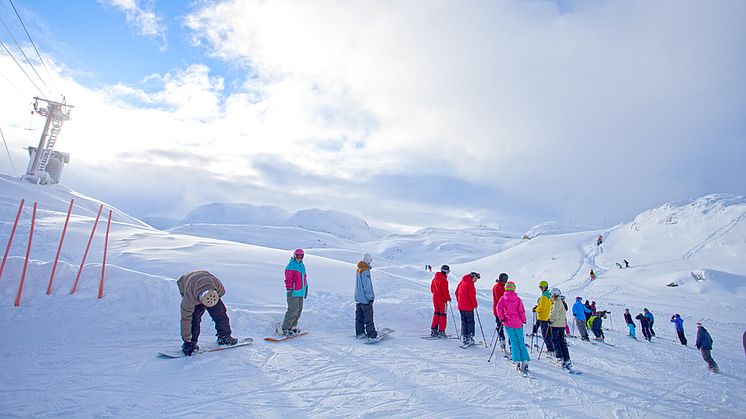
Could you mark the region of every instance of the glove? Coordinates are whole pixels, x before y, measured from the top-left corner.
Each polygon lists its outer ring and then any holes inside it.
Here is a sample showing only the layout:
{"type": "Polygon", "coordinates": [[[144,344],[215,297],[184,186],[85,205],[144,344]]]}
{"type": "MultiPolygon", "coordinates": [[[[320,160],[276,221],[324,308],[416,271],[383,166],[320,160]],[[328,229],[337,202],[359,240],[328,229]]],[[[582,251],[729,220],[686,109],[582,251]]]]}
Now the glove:
{"type": "Polygon", "coordinates": [[[182,351],[185,355],[190,356],[195,352],[199,351],[199,347],[196,342],[192,342],[190,341],[188,342],[184,342],[182,346],[182,351]]]}
{"type": "Polygon", "coordinates": [[[290,297],[292,293],[292,290],[288,289],[286,289],[287,298],[288,297],[290,297]]]}

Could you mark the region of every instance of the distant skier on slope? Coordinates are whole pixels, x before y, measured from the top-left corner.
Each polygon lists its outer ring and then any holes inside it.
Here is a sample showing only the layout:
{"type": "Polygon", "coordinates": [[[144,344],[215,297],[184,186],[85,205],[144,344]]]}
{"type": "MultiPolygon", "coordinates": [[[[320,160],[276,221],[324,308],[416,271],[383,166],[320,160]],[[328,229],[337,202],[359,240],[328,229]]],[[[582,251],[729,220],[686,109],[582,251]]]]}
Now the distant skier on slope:
{"type": "Polygon", "coordinates": [[[627,268],[631,267],[629,265],[629,263],[625,258],[623,261],[625,266],[623,267],[627,268]]]}
{"type": "Polygon", "coordinates": [[[362,260],[357,265],[355,289],[354,295],[356,304],[355,324],[356,334],[358,338],[376,339],[378,335],[374,325],[373,314],[373,305],[375,297],[373,287],[371,275],[371,268],[372,258],[370,254],[364,253],[362,260]]]}
{"type": "Polygon", "coordinates": [[[597,239],[597,246],[600,246],[603,242],[603,236],[601,235],[599,235],[597,239]]]}
{"type": "Polygon", "coordinates": [[[285,279],[286,298],[288,307],[280,330],[276,332],[282,336],[290,337],[301,332],[297,325],[302,312],[305,298],[308,296],[308,288],[306,268],[303,262],[305,252],[301,249],[296,249],[286,266],[284,273],[285,279]]]}
{"type": "Polygon", "coordinates": [[[447,277],[450,271],[449,265],[442,265],[440,272],[436,272],[431,283],[431,290],[434,309],[434,313],[431,325],[431,337],[437,337],[446,338],[447,336],[445,332],[447,323],[447,313],[446,306],[451,299],[447,277]]]}
{"type": "Polygon", "coordinates": [[[516,286],[515,282],[510,281],[505,284],[505,292],[498,302],[497,307],[498,317],[504,326],[510,343],[512,360],[518,369],[522,371],[524,374],[528,372],[528,365],[530,358],[524,342],[523,324],[526,323],[525,309],[522,301],[515,292],[516,286]]]}
{"type": "Polygon", "coordinates": [[[640,322],[642,329],[643,335],[646,340],[651,341],[652,336],[650,330],[650,322],[649,318],[644,315],[643,313],[639,313],[635,318],[640,322]]]}
{"type": "Polygon", "coordinates": [[[650,320],[650,330],[652,337],[656,336],[656,335],[653,328],[654,322],[654,317],[652,313],[647,309],[649,308],[644,308],[643,311],[644,315],[650,320]]]}
{"type": "Polygon", "coordinates": [[[482,277],[478,272],[472,272],[469,274],[464,275],[458,285],[455,293],[461,318],[462,330],[462,337],[464,345],[473,344],[475,343],[474,339],[475,329],[474,311],[478,306],[476,295],[475,282],[482,277]]]}
{"type": "Polygon", "coordinates": [[[588,332],[586,326],[586,322],[589,315],[590,317],[591,310],[584,305],[583,305],[581,296],[577,296],[574,304],[572,308],[572,312],[580,335],[582,340],[588,341],[589,339],[588,332]]]}
{"type": "Polygon", "coordinates": [[[597,280],[596,279],[596,275],[593,269],[591,269],[590,272],[589,276],[590,276],[591,281],[597,280]]]}
{"type": "Polygon", "coordinates": [[[629,311],[629,309],[625,309],[624,314],[625,323],[626,323],[629,329],[629,333],[628,336],[632,338],[637,339],[636,336],[636,326],[629,311]]]}
{"type": "Polygon", "coordinates": [[[201,270],[195,270],[182,275],[177,282],[177,286],[182,298],[180,307],[181,315],[181,323],[182,351],[185,355],[190,356],[199,350],[198,341],[200,333],[201,318],[206,309],[215,324],[218,345],[234,345],[239,341],[231,336],[231,329],[226,307],[221,298],[225,293],[225,288],[219,279],[207,271],[201,270]]]}
{"type": "Polygon", "coordinates": [[[509,278],[507,273],[501,273],[492,289],[493,299],[493,314],[495,314],[497,333],[500,345],[503,352],[506,350],[504,327],[501,320],[498,315],[497,306],[500,299],[504,294],[505,290],[505,285],[509,278]]]}
{"type": "Polygon", "coordinates": [[[684,333],[684,329],[683,325],[684,321],[678,313],[677,313],[672,316],[671,320],[675,325],[676,330],[679,340],[682,345],[686,346],[688,342],[686,338],[684,333]]]}
{"type": "Polygon", "coordinates": [[[550,293],[553,303],[550,310],[549,322],[551,335],[556,358],[559,365],[563,368],[570,369],[572,365],[565,336],[566,328],[566,315],[567,307],[561,299],[561,290],[557,288],[553,288],[550,293]]]}
{"type": "Polygon", "coordinates": [[[587,326],[593,333],[595,337],[594,340],[600,341],[604,341],[605,337],[602,329],[602,325],[603,319],[606,319],[609,312],[601,310],[591,316],[587,322],[587,326]]]}
{"type": "Polygon", "coordinates": [[[551,338],[551,332],[549,329],[549,322],[550,312],[553,302],[550,296],[548,282],[543,280],[539,282],[539,287],[542,293],[537,301],[537,305],[533,307],[533,311],[537,313],[537,323],[541,329],[541,333],[549,356],[554,356],[554,349],[553,342],[551,338]]]}
{"type": "Polygon", "coordinates": [[[697,333],[695,347],[700,350],[702,357],[707,363],[710,370],[716,373],[720,372],[717,364],[711,356],[711,353],[713,341],[710,335],[700,322],[696,324],[698,329],[697,333]]]}

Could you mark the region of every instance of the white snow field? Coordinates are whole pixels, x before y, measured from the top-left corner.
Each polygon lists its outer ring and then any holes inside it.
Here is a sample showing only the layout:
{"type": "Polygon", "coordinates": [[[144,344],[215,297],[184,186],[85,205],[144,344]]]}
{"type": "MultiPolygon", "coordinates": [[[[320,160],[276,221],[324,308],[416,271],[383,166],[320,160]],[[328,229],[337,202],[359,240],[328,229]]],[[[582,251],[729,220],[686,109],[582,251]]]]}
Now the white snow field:
{"type": "MultiPolygon", "coordinates": [[[[200,220],[201,237],[154,229],[115,209],[108,249],[104,296],[97,299],[106,219],[99,225],[76,294],[70,293],[100,202],[60,186],[37,186],[0,176],[0,248],[4,252],[21,197],[27,200],[0,283],[0,319],[3,343],[0,347],[0,417],[573,417],[695,417],[746,417],[746,365],[741,337],[746,326],[746,198],[716,194],[643,212],[632,222],[606,230],[552,234],[546,229],[532,240],[521,240],[522,233],[506,234],[490,229],[425,229],[412,235],[392,235],[365,242],[288,226],[215,226],[200,220]],[[474,270],[481,272],[478,313],[488,342],[494,329],[490,290],[499,272],[509,272],[529,313],[539,294],[537,283],[543,279],[561,288],[571,303],[576,295],[596,301],[599,308],[613,311],[605,323],[607,339],[614,347],[568,339],[573,363],[583,375],[571,375],[531,352],[533,379],[522,378],[500,354],[488,364],[489,351],[485,346],[460,349],[456,340],[422,340],[429,331],[432,309],[429,287],[432,274],[422,269],[426,263],[437,269],[443,263],[452,264],[451,293],[462,275],[474,270]],[[208,269],[224,282],[233,336],[255,338],[251,346],[177,359],[158,358],[158,350],[179,348],[179,294],[174,280],[191,269],[208,269]],[[328,239],[327,246],[309,246],[306,259],[310,291],[300,323],[310,334],[284,343],[264,342],[285,312],[283,271],[293,248],[328,239]],[[373,254],[376,323],[397,330],[378,345],[365,345],[354,338],[354,265],[364,250],[373,254]],[[657,338],[650,342],[627,339],[622,313],[626,306],[636,315],[645,306],[655,314],[657,338]],[[714,339],[713,357],[721,367],[720,375],[709,372],[694,345],[696,321],[703,321],[714,339]],[[25,257],[33,200],[38,202],[37,219],[21,305],[13,307],[25,257]],[[70,198],[76,200],[51,295],[46,290],[70,198]],[[679,345],[669,319],[674,312],[683,316],[690,347],[679,345]],[[632,264],[627,270],[615,266],[625,258],[632,264]],[[601,247],[594,245],[598,233],[607,239],[601,247]],[[599,274],[596,282],[588,281],[591,267],[599,274]]],[[[213,322],[204,314],[200,342],[215,341],[213,322]]],[[[335,221],[326,218],[317,224],[330,227],[335,221]]],[[[449,317],[448,332],[455,332],[453,319],[449,317]]]]}

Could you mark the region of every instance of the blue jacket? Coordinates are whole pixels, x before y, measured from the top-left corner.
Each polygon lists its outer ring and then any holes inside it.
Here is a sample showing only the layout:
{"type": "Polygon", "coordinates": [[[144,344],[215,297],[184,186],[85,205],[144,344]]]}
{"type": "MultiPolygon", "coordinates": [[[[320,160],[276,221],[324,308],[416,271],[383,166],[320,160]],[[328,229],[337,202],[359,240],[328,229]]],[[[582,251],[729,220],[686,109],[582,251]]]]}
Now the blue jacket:
{"type": "Polygon", "coordinates": [[[572,310],[572,314],[578,319],[583,321],[587,320],[587,316],[591,313],[591,310],[586,307],[581,301],[576,300],[573,306],[572,310]]]}
{"type": "Polygon", "coordinates": [[[650,323],[654,322],[654,318],[653,314],[649,311],[643,314],[652,322],[650,323]]]}
{"type": "Polygon", "coordinates": [[[675,317],[671,319],[671,322],[675,323],[676,330],[679,331],[684,331],[683,324],[684,320],[680,317],[675,317]]]}
{"type": "Polygon", "coordinates": [[[700,326],[697,333],[695,347],[696,345],[697,349],[712,350],[712,345],[713,341],[709,333],[704,327],[700,326]]]}
{"type": "Polygon", "coordinates": [[[357,267],[355,289],[355,302],[361,304],[369,304],[373,301],[375,297],[372,282],[370,267],[369,265],[362,261],[357,264],[357,267]]]}

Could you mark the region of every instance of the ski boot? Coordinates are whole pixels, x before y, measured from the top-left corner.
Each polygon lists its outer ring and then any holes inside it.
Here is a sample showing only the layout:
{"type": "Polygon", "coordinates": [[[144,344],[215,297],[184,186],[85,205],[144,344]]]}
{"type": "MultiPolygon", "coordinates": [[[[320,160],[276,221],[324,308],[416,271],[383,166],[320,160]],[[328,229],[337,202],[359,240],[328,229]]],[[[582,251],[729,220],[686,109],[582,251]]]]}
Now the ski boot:
{"type": "Polygon", "coordinates": [[[438,337],[441,338],[446,339],[447,337],[446,333],[444,332],[446,331],[438,331],[437,334],[438,332],[438,337]]]}
{"type": "Polygon", "coordinates": [[[439,337],[439,336],[437,328],[432,328],[431,331],[430,336],[433,337],[439,337]]]}
{"type": "Polygon", "coordinates": [[[229,335],[222,337],[218,337],[217,342],[218,346],[227,345],[231,346],[238,343],[238,339],[235,338],[229,335]]]}

